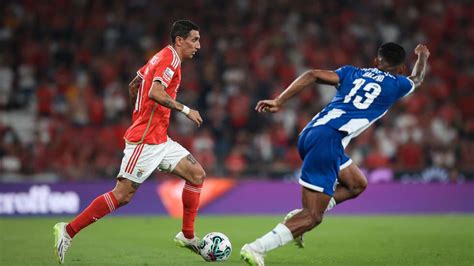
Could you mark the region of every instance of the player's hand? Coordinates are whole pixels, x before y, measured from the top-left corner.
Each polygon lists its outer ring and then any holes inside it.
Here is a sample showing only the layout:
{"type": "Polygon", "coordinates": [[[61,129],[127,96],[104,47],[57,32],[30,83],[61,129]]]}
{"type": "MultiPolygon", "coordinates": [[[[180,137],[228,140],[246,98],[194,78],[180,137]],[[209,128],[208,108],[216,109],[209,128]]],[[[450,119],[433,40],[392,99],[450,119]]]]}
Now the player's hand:
{"type": "Polygon", "coordinates": [[[200,115],[198,111],[196,110],[190,109],[190,110],[189,114],[186,115],[188,119],[189,119],[196,123],[199,128],[203,121],[203,120],[200,115]]]}
{"type": "Polygon", "coordinates": [[[258,102],[255,108],[256,111],[260,113],[263,112],[269,112],[273,113],[278,112],[281,108],[281,106],[279,102],[273,99],[274,100],[262,100],[258,102]]]}
{"type": "Polygon", "coordinates": [[[418,44],[414,51],[416,55],[427,58],[430,56],[430,52],[428,48],[424,45],[420,44],[418,44]]]}

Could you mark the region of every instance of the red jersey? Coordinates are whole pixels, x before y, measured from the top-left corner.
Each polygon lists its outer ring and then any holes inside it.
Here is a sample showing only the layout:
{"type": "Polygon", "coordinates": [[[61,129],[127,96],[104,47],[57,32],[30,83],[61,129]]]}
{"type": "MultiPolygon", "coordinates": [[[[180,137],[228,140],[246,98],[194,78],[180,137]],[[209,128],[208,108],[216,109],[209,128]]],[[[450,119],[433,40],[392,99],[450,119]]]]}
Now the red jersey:
{"type": "Polygon", "coordinates": [[[160,82],[165,88],[165,90],[171,98],[176,99],[176,95],[181,81],[181,61],[177,53],[172,46],[169,45],[153,56],[137,73],[143,79],[138,93],[132,118],[132,124],[125,133],[124,138],[128,143],[137,144],[141,143],[152,144],[159,144],[167,141],[167,132],[169,125],[169,120],[171,111],[172,110],[157,103],[148,97],[153,82],[160,82]]]}

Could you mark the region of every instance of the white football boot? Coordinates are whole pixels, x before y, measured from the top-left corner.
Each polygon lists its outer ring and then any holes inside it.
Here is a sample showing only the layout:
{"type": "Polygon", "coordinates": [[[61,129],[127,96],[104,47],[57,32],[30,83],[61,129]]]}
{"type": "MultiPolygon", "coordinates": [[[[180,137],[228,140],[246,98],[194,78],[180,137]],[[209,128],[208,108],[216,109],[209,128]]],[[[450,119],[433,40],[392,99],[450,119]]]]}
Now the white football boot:
{"type": "Polygon", "coordinates": [[[249,244],[245,244],[242,248],[240,252],[241,259],[245,261],[248,265],[253,266],[263,266],[265,265],[264,260],[264,254],[257,251],[253,249],[252,248],[249,244]]]}
{"type": "Polygon", "coordinates": [[[66,227],[67,223],[61,222],[56,224],[55,224],[53,228],[54,234],[54,252],[57,258],[57,260],[59,264],[63,264],[64,262],[65,255],[67,250],[71,245],[72,241],[72,239],[68,234],[66,230],[66,227]]]}
{"type": "Polygon", "coordinates": [[[189,249],[195,253],[199,254],[199,245],[200,239],[197,237],[196,236],[192,239],[190,239],[186,238],[182,232],[180,232],[175,236],[174,241],[178,246],[189,249]]]}

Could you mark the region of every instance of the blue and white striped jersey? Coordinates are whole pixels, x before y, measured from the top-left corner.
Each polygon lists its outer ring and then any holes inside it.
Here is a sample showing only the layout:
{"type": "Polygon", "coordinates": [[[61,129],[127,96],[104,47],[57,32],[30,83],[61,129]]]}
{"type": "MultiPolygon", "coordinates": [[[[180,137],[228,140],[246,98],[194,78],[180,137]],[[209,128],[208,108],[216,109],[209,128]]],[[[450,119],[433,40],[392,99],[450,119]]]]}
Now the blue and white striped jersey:
{"type": "Polygon", "coordinates": [[[343,146],[346,147],[350,140],[361,133],[377,120],[382,117],[395,102],[401,98],[412,93],[415,87],[414,83],[406,77],[401,75],[393,75],[375,68],[359,68],[352,66],[344,66],[334,71],[339,75],[340,82],[337,88],[337,93],[329,104],[311,120],[305,128],[306,129],[320,125],[325,125],[330,127],[347,133],[347,135],[343,140],[343,146]]]}

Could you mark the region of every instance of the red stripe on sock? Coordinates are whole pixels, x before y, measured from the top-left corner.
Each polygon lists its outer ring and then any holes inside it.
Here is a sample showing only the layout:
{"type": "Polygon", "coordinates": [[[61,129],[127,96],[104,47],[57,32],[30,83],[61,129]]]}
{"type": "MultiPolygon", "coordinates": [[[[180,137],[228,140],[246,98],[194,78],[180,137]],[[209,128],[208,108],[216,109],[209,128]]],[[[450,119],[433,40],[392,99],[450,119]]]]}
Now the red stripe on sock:
{"type": "Polygon", "coordinates": [[[108,193],[104,194],[104,196],[109,207],[109,209],[112,213],[113,210],[115,210],[114,204],[113,204],[112,200],[108,194],[106,194],[108,193]]]}
{"type": "Polygon", "coordinates": [[[186,185],[185,185],[184,189],[187,190],[198,193],[202,192],[201,191],[201,189],[199,188],[193,187],[186,185]]]}

